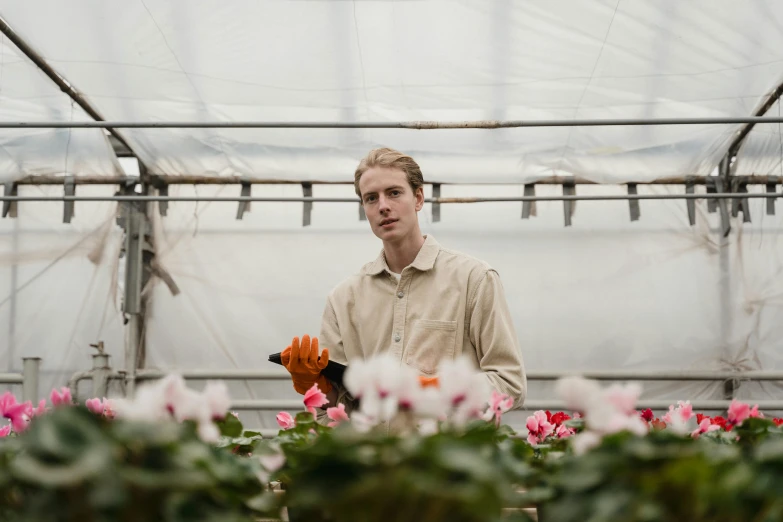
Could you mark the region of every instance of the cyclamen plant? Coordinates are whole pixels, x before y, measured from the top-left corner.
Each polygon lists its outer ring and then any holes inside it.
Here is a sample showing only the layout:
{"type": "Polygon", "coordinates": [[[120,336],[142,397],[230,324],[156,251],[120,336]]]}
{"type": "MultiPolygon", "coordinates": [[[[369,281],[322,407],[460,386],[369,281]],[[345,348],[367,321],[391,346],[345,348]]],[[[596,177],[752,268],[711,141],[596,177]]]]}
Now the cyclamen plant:
{"type": "MultiPolygon", "coordinates": [[[[181,376],[172,374],[154,383],[141,386],[133,399],[120,399],[92,398],[85,401],[86,408],[93,413],[110,419],[119,418],[152,422],[173,419],[179,422],[189,420],[197,422],[199,437],[206,442],[216,443],[220,437],[220,431],[216,423],[224,421],[231,402],[226,386],[223,382],[208,382],[201,393],[187,387],[181,376]]],[[[51,407],[42,399],[35,408],[29,400],[20,404],[9,390],[0,397],[0,416],[9,420],[10,424],[0,428],[0,437],[5,437],[13,434],[17,435],[25,431],[33,420],[53,408],[75,405],[69,388],[63,387],[59,390],[53,389],[50,394],[51,407]]]]}
{"type": "MultiPolygon", "coordinates": [[[[336,427],[343,423],[350,423],[358,432],[366,432],[383,423],[396,423],[424,435],[436,433],[443,428],[459,429],[469,422],[479,420],[492,422],[499,428],[503,414],[512,408],[513,400],[510,396],[491,390],[485,376],[475,370],[466,357],[442,362],[438,368],[439,382],[438,386],[422,386],[419,381],[418,371],[401,364],[390,355],[384,354],[369,360],[356,362],[349,366],[344,377],[345,386],[353,398],[359,400],[359,407],[349,414],[342,403],[326,409],[327,427],[336,427]]],[[[305,409],[317,418],[317,410],[329,402],[316,383],[303,397],[305,409]]],[[[296,420],[289,412],[280,412],[275,419],[284,431],[296,427],[296,420]]]]}
{"type": "MultiPolygon", "coordinates": [[[[751,418],[765,418],[756,405],[752,406],[736,399],[729,404],[726,417],[718,416],[711,417],[698,413],[694,414],[690,401],[678,401],[676,406],[670,405],[668,411],[660,418],[655,417],[651,409],[637,410],[636,405],[642,389],[638,384],[614,384],[602,390],[597,382],[577,377],[569,377],[558,381],[556,390],[574,412],[573,418],[564,412],[553,413],[540,410],[527,418],[526,426],[528,431],[527,440],[533,447],[548,445],[559,439],[568,438],[575,435],[569,442],[574,453],[580,455],[598,445],[605,436],[627,431],[641,437],[651,431],[668,430],[678,435],[690,435],[693,439],[712,432],[729,432],[751,418]]],[[[783,425],[783,419],[773,418],[772,422],[777,426],[783,425]]]]}

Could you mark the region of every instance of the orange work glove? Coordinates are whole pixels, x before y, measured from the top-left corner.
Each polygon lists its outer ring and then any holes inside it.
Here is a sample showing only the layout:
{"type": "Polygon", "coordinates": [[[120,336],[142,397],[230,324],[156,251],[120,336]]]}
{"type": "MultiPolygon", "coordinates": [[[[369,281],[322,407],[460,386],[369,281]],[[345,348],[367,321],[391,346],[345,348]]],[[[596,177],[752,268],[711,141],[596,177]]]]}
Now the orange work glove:
{"type": "Polygon", "coordinates": [[[325,347],[319,358],[319,345],[317,337],[312,338],[312,344],[309,335],[304,335],[300,346],[299,338],[295,336],[292,342],[281,354],[281,361],[292,377],[293,384],[296,391],[303,395],[316,383],[323,393],[328,393],[332,388],[331,382],[320,373],[327,366],[329,359],[329,350],[325,347]]]}
{"type": "Polygon", "coordinates": [[[419,381],[422,388],[425,388],[429,386],[438,387],[439,385],[439,380],[437,376],[430,377],[426,376],[419,376],[419,381]]]}

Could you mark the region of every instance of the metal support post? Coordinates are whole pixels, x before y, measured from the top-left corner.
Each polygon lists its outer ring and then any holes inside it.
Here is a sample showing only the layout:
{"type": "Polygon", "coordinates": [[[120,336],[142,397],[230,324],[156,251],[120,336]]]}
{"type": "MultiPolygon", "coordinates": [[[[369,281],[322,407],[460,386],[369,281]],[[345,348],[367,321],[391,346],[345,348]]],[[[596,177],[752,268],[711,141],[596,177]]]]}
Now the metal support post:
{"type": "Polygon", "coordinates": [[[111,371],[109,364],[109,355],[102,353],[92,355],[92,398],[103,398],[107,396],[108,392],[108,382],[111,371]]]}
{"type": "Polygon", "coordinates": [[[22,401],[30,401],[34,403],[38,402],[39,392],[39,374],[41,358],[35,357],[25,357],[23,360],[23,370],[22,401]]]}
{"type": "Polygon", "coordinates": [[[125,228],[126,232],[125,245],[126,268],[125,273],[125,289],[123,310],[126,315],[125,358],[125,370],[127,374],[127,395],[132,397],[135,390],[135,376],[139,360],[139,351],[142,338],[143,311],[141,294],[143,273],[143,258],[144,236],[146,232],[146,216],[142,208],[143,203],[139,204],[130,203],[125,206],[125,228]]]}

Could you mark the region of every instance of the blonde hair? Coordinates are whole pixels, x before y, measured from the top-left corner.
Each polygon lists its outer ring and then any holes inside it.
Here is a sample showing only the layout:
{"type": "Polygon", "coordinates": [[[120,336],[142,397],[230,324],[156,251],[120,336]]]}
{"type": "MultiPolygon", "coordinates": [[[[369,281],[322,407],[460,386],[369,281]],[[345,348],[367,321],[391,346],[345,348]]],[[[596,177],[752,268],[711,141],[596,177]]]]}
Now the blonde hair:
{"type": "Polygon", "coordinates": [[[409,184],[415,194],[418,188],[423,187],[424,182],[423,175],[419,166],[413,158],[394,149],[388,148],[378,148],[370,151],[365,158],[362,159],[356,169],[354,185],[356,194],[361,197],[359,185],[361,176],[369,169],[375,167],[397,168],[403,171],[406,175],[409,184]]]}

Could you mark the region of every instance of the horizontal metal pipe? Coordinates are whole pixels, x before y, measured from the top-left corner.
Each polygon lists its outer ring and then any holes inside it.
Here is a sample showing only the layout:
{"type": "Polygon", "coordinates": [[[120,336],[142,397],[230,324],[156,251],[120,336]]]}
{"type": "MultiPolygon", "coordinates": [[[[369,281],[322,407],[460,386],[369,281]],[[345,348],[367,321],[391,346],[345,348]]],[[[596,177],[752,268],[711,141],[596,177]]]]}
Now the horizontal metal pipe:
{"type": "MultiPolygon", "coordinates": [[[[221,380],[291,380],[290,374],[286,372],[275,371],[243,370],[197,370],[184,370],[175,372],[185,379],[200,380],[198,379],[221,380]]],[[[139,370],[136,374],[136,380],[152,380],[161,378],[165,376],[166,372],[155,371],[151,370],[139,370]]]]}
{"type": "MultiPolygon", "coordinates": [[[[599,370],[575,373],[550,371],[528,371],[526,375],[527,379],[533,381],[542,381],[555,380],[572,375],[577,375],[587,379],[613,381],[714,381],[737,380],[770,381],[783,381],[783,371],[750,371],[742,372],[720,371],[671,371],[599,370]]],[[[278,371],[248,370],[207,370],[196,369],[176,372],[185,379],[200,380],[212,379],[219,380],[290,380],[290,373],[278,371]]],[[[166,372],[154,370],[140,370],[137,374],[137,380],[150,380],[159,379],[165,376],[166,372]]]]}
{"type": "MultiPolygon", "coordinates": [[[[589,379],[598,380],[660,381],[712,381],[735,380],[773,381],[783,381],[783,371],[751,371],[741,372],[721,371],[717,372],[707,371],[658,371],[608,370],[606,371],[587,371],[572,374],[589,379]]],[[[528,380],[555,380],[570,375],[565,372],[532,371],[527,373],[528,380]]]]}
{"type": "MultiPolygon", "coordinates": [[[[539,400],[527,399],[521,409],[524,411],[547,410],[569,411],[564,402],[560,401],[543,399],[539,400]]],[[[701,410],[722,411],[727,409],[731,401],[729,400],[713,400],[707,399],[701,400],[689,400],[695,413],[701,410]]],[[[671,404],[677,406],[677,400],[641,399],[636,404],[637,409],[667,410],[671,404]]],[[[738,399],[753,405],[758,404],[760,411],[769,410],[783,410],[783,400],[754,400],[738,399]]]]}
{"type": "MultiPolygon", "coordinates": [[[[438,203],[466,203],[544,201],[599,201],[616,200],[620,201],[633,200],[678,200],[721,199],[765,199],[783,197],[781,193],[773,192],[771,193],[756,193],[652,194],[581,195],[522,196],[500,197],[455,197],[425,198],[425,202],[438,203]]],[[[162,201],[173,202],[308,202],[335,203],[359,203],[359,198],[297,197],[198,196],[147,196],[143,195],[121,196],[7,196],[0,196],[0,201],[23,202],[64,202],[68,201],[95,202],[115,201],[120,202],[135,202],[139,201],[156,202],[162,201]]]]}
{"type": "Polygon", "coordinates": [[[303,402],[299,400],[236,400],[231,403],[230,410],[248,410],[269,411],[292,410],[300,410],[304,411],[303,402]]]}
{"type": "Polygon", "coordinates": [[[540,127],[628,126],[681,125],[748,124],[783,123],[783,117],[767,116],[744,116],[740,117],[685,118],[648,118],[602,119],[505,120],[443,121],[340,122],[274,121],[187,122],[183,121],[159,122],[107,121],[76,121],[0,122],[0,128],[210,128],[259,128],[270,129],[274,128],[299,129],[309,128],[316,129],[344,129],[349,128],[426,130],[447,129],[486,129],[540,127]]]}
{"type": "Polygon", "coordinates": [[[23,384],[23,375],[18,373],[0,373],[0,384],[23,384]]]}
{"type": "MultiPolygon", "coordinates": [[[[689,183],[702,186],[715,177],[700,175],[681,175],[661,177],[643,181],[613,182],[602,183],[579,177],[553,176],[526,182],[518,182],[513,180],[501,182],[459,182],[438,180],[430,177],[425,183],[457,186],[464,185],[482,185],[480,186],[529,184],[536,185],[560,185],[565,184],[586,185],[621,186],[631,183],[638,185],[683,185],[689,183]]],[[[241,176],[215,176],[183,174],[169,175],[153,174],[149,176],[152,183],[159,182],[169,185],[237,185],[243,183],[262,185],[300,185],[305,182],[315,185],[354,185],[354,180],[331,181],[327,180],[287,179],[245,178],[241,176]]],[[[74,185],[122,185],[142,182],[138,176],[118,176],[78,175],[72,179],[74,185]]],[[[63,185],[65,180],[64,176],[48,175],[29,175],[13,181],[18,185],[63,185]]],[[[749,175],[735,175],[731,177],[744,184],[752,185],[783,184],[783,176],[749,175]]]]}
{"type": "MultiPolygon", "coordinates": [[[[249,410],[268,411],[291,410],[304,410],[302,401],[294,400],[239,400],[231,402],[231,410],[249,410]]],[[[529,399],[523,405],[521,411],[544,410],[557,410],[570,411],[562,401],[547,399],[529,399]]],[[[695,399],[690,401],[694,410],[726,410],[730,404],[730,400],[695,399]]],[[[636,409],[642,409],[667,410],[671,404],[676,406],[678,400],[643,399],[636,402],[636,409]]],[[[758,404],[760,410],[783,410],[783,400],[749,400],[739,399],[754,405],[758,404]]]]}

